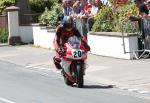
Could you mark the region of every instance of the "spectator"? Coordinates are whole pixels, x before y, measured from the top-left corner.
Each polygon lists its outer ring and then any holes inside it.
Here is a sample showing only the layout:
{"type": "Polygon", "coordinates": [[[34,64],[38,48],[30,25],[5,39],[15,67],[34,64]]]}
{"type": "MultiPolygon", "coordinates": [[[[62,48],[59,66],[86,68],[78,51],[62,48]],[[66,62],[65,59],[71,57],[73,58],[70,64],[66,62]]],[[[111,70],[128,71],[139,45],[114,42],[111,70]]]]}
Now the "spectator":
{"type": "Polygon", "coordinates": [[[91,14],[92,2],[91,0],[88,0],[86,5],[84,7],[84,12],[86,15],[90,15],[91,14]]]}
{"type": "Polygon", "coordinates": [[[87,4],[88,4],[87,0],[80,0],[80,8],[82,16],[84,13],[84,9],[87,4]]]}
{"type": "Polygon", "coordinates": [[[73,12],[77,17],[77,14],[79,14],[81,10],[80,9],[80,1],[78,0],[73,4],[73,12]]]}
{"type": "Polygon", "coordinates": [[[145,47],[143,45],[143,41],[144,41],[147,34],[145,31],[145,25],[144,27],[145,23],[145,22],[144,18],[145,20],[148,16],[149,10],[148,9],[148,5],[146,1],[147,0],[134,0],[135,5],[139,8],[139,18],[137,17],[132,17],[132,15],[129,19],[131,20],[138,21],[139,25],[139,28],[142,33],[142,34],[138,39],[139,50],[144,49],[146,49],[142,47],[145,47]]]}
{"type": "Polygon", "coordinates": [[[148,11],[148,15],[150,15],[150,0],[147,0],[146,4],[148,11]]]}
{"type": "Polygon", "coordinates": [[[144,14],[148,14],[148,10],[146,5],[146,1],[144,0],[134,0],[134,1],[136,5],[139,9],[139,15],[142,17],[146,15],[144,14]]]}
{"type": "Polygon", "coordinates": [[[97,13],[98,13],[101,8],[103,4],[101,0],[95,0],[95,1],[92,6],[92,10],[91,11],[93,16],[95,17],[97,13]]]}
{"type": "Polygon", "coordinates": [[[73,0],[63,0],[63,9],[64,7],[63,12],[65,16],[72,16],[73,14],[72,1],[73,0]]]}

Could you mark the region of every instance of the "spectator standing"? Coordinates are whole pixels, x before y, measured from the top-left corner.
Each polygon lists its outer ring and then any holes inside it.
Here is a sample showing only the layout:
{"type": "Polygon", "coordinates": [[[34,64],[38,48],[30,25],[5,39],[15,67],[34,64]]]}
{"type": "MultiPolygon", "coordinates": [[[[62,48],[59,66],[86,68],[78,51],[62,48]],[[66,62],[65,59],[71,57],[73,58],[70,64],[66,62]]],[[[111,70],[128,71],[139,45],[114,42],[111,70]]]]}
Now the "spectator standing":
{"type": "Polygon", "coordinates": [[[65,16],[72,16],[73,14],[73,8],[72,7],[73,3],[72,5],[72,0],[64,0],[63,3],[63,12],[65,16]]]}
{"type": "Polygon", "coordinates": [[[80,14],[81,10],[80,9],[80,1],[78,0],[73,4],[73,13],[75,16],[79,16],[77,15],[80,14]]]}
{"type": "Polygon", "coordinates": [[[139,15],[142,17],[146,15],[144,14],[148,14],[148,10],[146,5],[146,1],[144,0],[134,0],[134,1],[136,5],[139,9],[139,15]]]}
{"type": "Polygon", "coordinates": [[[97,13],[98,13],[101,8],[103,4],[101,0],[95,0],[95,1],[92,6],[91,12],[94,17],[95,17],[97,13]]]}

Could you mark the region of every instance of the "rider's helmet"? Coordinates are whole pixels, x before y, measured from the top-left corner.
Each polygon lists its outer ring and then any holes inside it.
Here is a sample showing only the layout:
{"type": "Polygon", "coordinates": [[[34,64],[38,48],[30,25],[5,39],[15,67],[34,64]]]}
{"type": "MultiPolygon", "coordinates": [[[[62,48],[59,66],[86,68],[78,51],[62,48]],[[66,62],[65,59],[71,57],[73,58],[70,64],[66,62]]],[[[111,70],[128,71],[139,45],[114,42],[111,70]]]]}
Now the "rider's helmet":
{"type": "Polygon", "coordinates": [[[64,16],[63,21],[62,23],[64,28],[68,30],[71,30],[73,27],[73,23],[74,25],[73,21],[73,17],[71,16],[64,16]]]}

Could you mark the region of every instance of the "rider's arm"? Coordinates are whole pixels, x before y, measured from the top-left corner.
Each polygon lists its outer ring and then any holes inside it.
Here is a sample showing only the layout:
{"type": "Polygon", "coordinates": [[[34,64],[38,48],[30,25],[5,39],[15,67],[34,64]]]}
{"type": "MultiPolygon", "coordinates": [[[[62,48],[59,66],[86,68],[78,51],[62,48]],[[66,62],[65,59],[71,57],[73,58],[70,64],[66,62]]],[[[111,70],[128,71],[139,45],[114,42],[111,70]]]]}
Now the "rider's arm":
{"type": "Polygon", "coordinates": [[[57,28],[56,35],[57,36],[56,39],[57,44],[59,48],[61,47],[60,38],[61,40],[62,27],[61,26],[57,28]]]}

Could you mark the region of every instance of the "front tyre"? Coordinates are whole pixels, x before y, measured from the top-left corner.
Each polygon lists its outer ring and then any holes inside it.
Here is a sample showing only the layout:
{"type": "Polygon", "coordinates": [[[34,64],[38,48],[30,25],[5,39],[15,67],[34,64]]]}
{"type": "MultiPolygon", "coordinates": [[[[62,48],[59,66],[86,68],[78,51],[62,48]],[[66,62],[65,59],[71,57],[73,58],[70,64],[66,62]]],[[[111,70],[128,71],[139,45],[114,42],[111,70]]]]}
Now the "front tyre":
{"type": "Polygon", "coordinates": [[[77,86],[78,88],[82,88],[84,83],[83,72],[82,67],[81,69],[81,65],[78,65],[77,70],[77,86]]]}
{"type": "Polygon", "coordinates": [[[66,85],[71,86],[73,85],[73,82],[68,79],[68,78],[64,76],[64,81],[66,85]]]}

